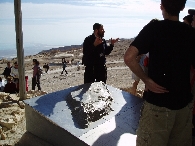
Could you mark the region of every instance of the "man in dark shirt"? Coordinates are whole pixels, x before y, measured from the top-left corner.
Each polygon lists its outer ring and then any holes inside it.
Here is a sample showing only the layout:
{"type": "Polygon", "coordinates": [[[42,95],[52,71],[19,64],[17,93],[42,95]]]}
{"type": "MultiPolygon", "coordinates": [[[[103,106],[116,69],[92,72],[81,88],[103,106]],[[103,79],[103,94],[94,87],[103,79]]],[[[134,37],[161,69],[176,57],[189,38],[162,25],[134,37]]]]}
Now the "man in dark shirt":
{"type": "Polygon", "coordinates": [[[93,26],[93,30],[94,30],[93,34],[85,38],[83,45],[83,53],[82,64],[84,64],[85,68],[84,79],[84,83],[98,82],[101,81],[105,83],[106,83],[107,77],[107,71],[106,64],[105,66],[106,60],[105,55],[109,55],[113,49],[114,45],[114,43],[118,41],[118,37],[117,39],[111,39],[111,43],[110,46],[108,46],[104,38],[103,40],[104,35],[104,31],[105,32],[102,24],[96,23],[93,26]]]}
{"type": "Polygon", "coordinates": [[[7,66],[4,70],[3,74],[6,79],[7,79],[8,75],[9,77],[11,72],[11,67],[10,62],[7,62],[7,66]]]}
{"type": "Polygon", "coordinates": [[[62,75],[65,70],[66,74],[68,74],[68,72],[66,70],[67,64],[66,66],[67,60],[66,62],[65,58],[62,58],[63,71],[61,73],[62,75]]]}
{"type": "Polygon", "coordinates": [[[7,83],[4,88],[4,92],[7,93],[16,93],[17,92],[16,85],[17,84],[13,83],[13,79],[10,75],[7,79],[7,83]]]}
{"type": "Polygon", "coordinates": [[[161,9],[164,20],[160,21],[154,21],[146,25],[141,31],[125,53],[124,60],[126,64],[145,84],[148,90],[143,107],[142,113],[137,131],[137,146],[182,146],[186,145],[191,146],[192,142],[192,107],[193,107],[190,83],[190,68],[195,59],[195,48],[194,43],[195,33],[192,27],[190,27],[184,23],[179,22],[179,13],[185,6],[186,0],[161,0],[161,9]],[[149,53],[150,53],[148,71],[148,76],[145,74],[139,65],[136,60],[137,55],[149,53]]]}
{"type": "Polygon", "coordinates": [[[45,73],[47,73],[49,69],[49,66],[46,62],[43,66],[44,70],[45,68],[45,73]]]}

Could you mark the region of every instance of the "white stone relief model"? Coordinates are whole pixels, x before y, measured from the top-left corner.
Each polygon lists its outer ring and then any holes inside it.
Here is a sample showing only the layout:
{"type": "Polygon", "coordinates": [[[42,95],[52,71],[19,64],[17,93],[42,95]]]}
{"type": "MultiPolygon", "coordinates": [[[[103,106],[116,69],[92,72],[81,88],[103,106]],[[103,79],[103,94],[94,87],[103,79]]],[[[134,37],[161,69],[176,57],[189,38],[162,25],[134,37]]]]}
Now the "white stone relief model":
{"type": "Polygon", "coordinates": [[[91,84],[85,84],[80,86],[74,91],[69,94],[67,100],[68,106],[70,107],[74,121],[81,127],[79,128],[86,128],[91,124],[89,123],[94,122],[100,119],[104,116],[109,114],[113,109],[111,108],[111,104],[113,101],[113,100],[112,96],[107,88],[106,84],[102,82],[95,82],[91,84]]]}

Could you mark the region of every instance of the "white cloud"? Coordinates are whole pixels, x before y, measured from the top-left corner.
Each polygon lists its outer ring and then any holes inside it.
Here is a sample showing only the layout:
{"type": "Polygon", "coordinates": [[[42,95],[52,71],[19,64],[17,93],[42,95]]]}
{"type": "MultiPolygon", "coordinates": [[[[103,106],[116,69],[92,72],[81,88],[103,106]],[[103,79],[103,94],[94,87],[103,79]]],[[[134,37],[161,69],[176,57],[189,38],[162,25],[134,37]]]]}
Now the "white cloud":
{"type": "MultiPolygon", "coordinates": [[[[96,22],[103,23],[106,32],[105,34],[105,38],[115,37],[119,37],[128,38],[136,36],[143,27],[146,24],[153,18],[163,19],[161,14],[160,5],[160,1],[148,0],[117,0],[119,1],[111,0],[85,0],[83,1],[69,1],[69,4],[61,3],[48,3],[42,4],[26,3],[22,3],[22,13],[23,23],[24,43],[30,42],[35,43],[39,43],[51,45],[62,45],[81,44],[84,38],[88,35],[92,33],[92,25],[96,22]],[[78,3],[76,5],[70,3],[70,2],[78,3]]],[[[0,3],[0,44],[5,43],[13,43],[15,40],[14,7],[14,3],[0,3]]],[[[180,20],[186,15],[189,5],[187,7],[181,14],[180,20]]],[[[194,0],[190,0],[190,3],[194,3],[194,0]]]]}
{"type": "Polygon", "coordinates": [[[10,19],[10,18],[14,19],[14,4],[12,3],[0,3],[0,20],[3,19],[10,19]]]}

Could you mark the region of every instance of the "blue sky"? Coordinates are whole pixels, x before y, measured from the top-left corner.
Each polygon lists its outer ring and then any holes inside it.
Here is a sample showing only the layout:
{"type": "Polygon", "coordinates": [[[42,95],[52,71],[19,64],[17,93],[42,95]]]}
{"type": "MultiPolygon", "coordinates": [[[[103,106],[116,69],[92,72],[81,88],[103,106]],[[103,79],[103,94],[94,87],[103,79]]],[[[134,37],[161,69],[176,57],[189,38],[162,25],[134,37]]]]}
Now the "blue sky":
{"type": "MultiPolygon", "coordinates": [[[[152,18],[163,19],[161,14],[160,5],[160,0],[89,0],[22,0],[23,35],[24,49],[28,49],[35,48],[40,49],[44,48],[50,49],[51,47],[69,45],[82,44],[84,38],[92,33],[92,25],[97,22],[102,23],[104,26],[106,39],[113,38],[131,38],[136,36],[145,24],[146,25],[152,18]]],[[[15,48],[15,27],[14,4],[13,5],[14,0],[0,0],[0,50],[5,49],[11,49],[15,48]]],[[[188,0],[185,9],[181,12],[180,21],[186,15],[189,8],[195,8],[195,0],[188,0]]]]}

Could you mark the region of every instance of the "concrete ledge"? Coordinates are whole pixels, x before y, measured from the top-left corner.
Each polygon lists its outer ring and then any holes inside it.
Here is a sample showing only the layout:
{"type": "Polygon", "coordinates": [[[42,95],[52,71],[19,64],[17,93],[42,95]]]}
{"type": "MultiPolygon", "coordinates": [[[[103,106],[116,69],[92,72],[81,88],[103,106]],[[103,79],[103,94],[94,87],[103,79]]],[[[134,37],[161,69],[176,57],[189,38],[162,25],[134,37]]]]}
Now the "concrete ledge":
{"type": "Polygon", "coordinates": [[[27,131],[28,132],[25,132],[19,142],[18,141],[19,146],[54,146],[50,144],[36,136],[31,133],[27,131]]]}
{"type": "Polygon", "coordinates": [[[61,127],[57,125],[36,111],[31,107],[29,105],[25,105],[26,123],[26,130],[32,133],[49,143],[50,143],[55,146],[64,146],[64,144],[68,145],[83,146],[87,146],[87,144],[86,144],[76,137],[61,127]]]}

